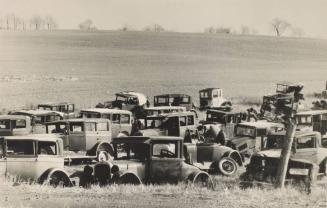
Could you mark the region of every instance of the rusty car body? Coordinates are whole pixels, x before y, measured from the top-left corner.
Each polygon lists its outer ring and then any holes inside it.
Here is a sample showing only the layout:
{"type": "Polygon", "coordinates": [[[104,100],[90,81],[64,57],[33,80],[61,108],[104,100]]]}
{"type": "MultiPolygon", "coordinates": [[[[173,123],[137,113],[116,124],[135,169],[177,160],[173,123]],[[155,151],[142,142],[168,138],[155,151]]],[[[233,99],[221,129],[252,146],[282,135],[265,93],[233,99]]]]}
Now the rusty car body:
{"type": "Polygon", "coordinates": [[[108,119],[88,118],[80,118],[76,119],[70,119],[57,121],[46,123],[46,132],[49,134],[56,134],[63,139],[64,150],[74,152],[82,152],[90,157],[80,157],[77,155],[70,155],[71,160],[93,159],[97,159],[99,161],[107,161],[113,153],[112,148],[110,144],[112,136],[110,121],[108,119]]]}
{"type": "Polygon", "coordinates": [[[227,139],[226,144],[228,146],[239,151],[242,156],[246,157],[250,157],[254,153],[261,150],[262,144],[268,135],[274,132],[279,132],[285,130],[284,124],[271,122],[261,120],[254,122],[248,122],[240,123],[235,126],[235,136],[227,139]]]}
{"type": "MultiPolygon", "coordinates": [[[[314,176],[316,181],[319,175],[327,175],[327,148],[322,147],[321,142],[321,136],[319,132],[307,131],[300,131],[295,133],[292,146],[292,151],[286,177],[289,181],[293,180],[298,181],[298,180],[305,181],[309,180],[309,178],[314,176]]],[[[284,142],[285,132],[280,132],[280,133],[269,135],[262,151],[260,151],[252,155],[250,162],[246,169],[246,172],[241,176],[241,180],[247,182],[257,181],[258,182],[275,183],[280,159],[282,146],[284,142]]]]}
{"type": "Polygon", "coordinates": [[[114,149],[114,160],[111,162],[118,167],[120,172],[119,177],[119,183],[148,184],[160,184],[171,183],[176,184],[179,182],[187,182],[187,181],[195,183],[212,183],[209,175],[205,172],[194,166],[184,162],[183,153],[183,139],[178,137],[123,137],[119,138],[114,138],[112,142],[114,149]],[[122,153],[118,150],[120,146],[124,147],[122,153]]]}
{"type": "Polygon", "coordinates": [[[0,175],[17,177],[21,180],[34,181],[41,183],[49,183],[56,186],[59,185],[70,186],[71,182],[64,168],[63,144],[61,139],[56,137],[53,135],[27,135],[23,136],[6,136],[0,138],[0,175]]]}

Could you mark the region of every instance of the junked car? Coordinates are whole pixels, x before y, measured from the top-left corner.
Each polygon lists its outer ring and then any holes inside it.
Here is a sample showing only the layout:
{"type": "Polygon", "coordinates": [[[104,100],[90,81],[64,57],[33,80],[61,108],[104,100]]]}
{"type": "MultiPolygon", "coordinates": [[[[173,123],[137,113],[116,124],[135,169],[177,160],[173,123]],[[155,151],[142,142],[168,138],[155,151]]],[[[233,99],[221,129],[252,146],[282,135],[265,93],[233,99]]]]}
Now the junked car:
{"type": "Polygon", "coordinates": [[[261,120],[256,122],[248,122],[240,123],[235,126],[235,136],[226,140],[226,145],[234,149],[238,150],[243,157],[250,157],[254,153],[261,150],[262,144],[265,140],[269,134],[282,131],[285,129],[284,124],[265,121],[261,120]]]}
{"type": "Polygon", "coordinates": [[[147,98],[144,94],[132,91],[122,91],[124,92],[115,93],[116,97],[114,101],[108,101],[104,102],[104,104],[99,103],[96,107],[99,108],[114,108],[131,111],[133,112],[140,109],[150,105],[147,98]]]}
{"type": "Polygon", "coordinates": [[[73,103],[65,102],[47,102],[49,103],[44,103],[38,104],[37,109],[44,110],[48,110],[53,111],[62,112],[65,118],[73,118],[76,116],[75,113],[75,106],[73,103]]]}
{"type": "Polygon", "coordinates": [[[311,111],[306,111],[298,112],[295,116],[296,121],[297,125],[297,130],[302,131],[306,131],[310,130],[312,131],[316,131],[320,132],[323,137],[326,137],[327,129],[327,110],[309,110],[311,111]]]}
{"type": "Polygon", "coordinates": [[[223,90],[220,88],[206,88],[199,91],[200,103],[200,109],[230,109],[232,105],[232,103],[223,97],[223,90]]]}
{"type": "MultiPolygon", "coordinates": [[[[327,148],[322,147],[321,142],[321,136],[319,132],[307,131],[300,131],[295,133],[292,146],[292,152],[290,159],[286,177],[288,181],[292,182],[292,180],[296,181],[309,182],[318,179],[319,176],[327,176],[327,148]]],[[[270,135],[267,139],[263,150],[252,155],[250,162],[246,169],[246,172],[241,176],[241,180],[245,183],[259,182],[274,183],[276,182],[278,167],[280,159],[282,146],[285,139],[285,132],[270,135]]]]}
{"type": "Polygon", "coordinates": [[[126,110],[115,109],[97,108],[93,108],[89,109],[85,109],[80,111],[81,117],[86,118],[101,118],[108,119],[111,121],[112,131],[112,137],[128,136],[131,135],[133,120],[133,116],[131,112],[126,110]]]}
{"type": "Polygon", "coordinates": [[[112,147],[110,144],[112,136],[110,122],[108,119],[84,118],[86,119],[72,119],[50,122],[46,124],[46,132],[49,134],[56,134],[63,139],[64,150],[72,152],[81,153],[79,154],[66,154],[69,161],[67,162],[72,162],[95,159],[99,161],[108,161],[113,153],[112,147]]]}
{"type": "Polygon", "coordinates": [[[48,183],[55,186],[59,185],[70,186],[72,183],[64,169],[64,161],[62,140],[52,135],[26,135],[24,136],[6,136],[0,138],[0,175],[17,177],[21,180],[34,181],[41,183],[48,183]]]}
{"type": "Polygon", "coordinates": [[[157,184],[185,182],[198,183],[212,186],[212,182],[210,176],[205,172],[194,166],[184,162],[183,153],[183,139],[178,137],[122,137],[120,138],[114,138],[112,142],[114,149],[114,159],[112,162],[115,167],[119,170],[119,178],[116,183],[126,184],[128,183],[137,184],[157,184]],[[117,151],[123,145],[123,151],[117,151]]]}
{"type": "Polygon", "coordinates": [[[30,117],[26,116],[18,115],[1,115],[0,118],[0,136],[8,136],[25,135],[30,134],[33,132],[33,128],[31,124],[31,120],[30,117]]]}
{"type": "Polygon", "coordinates": [[[164,94],[160,95],[154,96],[154,101],[153,106],[180,106],[184,107],[188,110],[192,110],[194,107],[193,101],[191,96],[184,94],[164,94]]]}
{"type": "Polygon", "coordinates": [[[45,110],[20,110],[22,111],[18,111],[10,112],[10,115],[20,115],[27,116],[31,118],[31,123],[33,127],[33,129],[32,133],[35,134],[42,134],[46,132],[45,127],[45,123],[48,122],[54,121],[61,120],[64,118],[64,114],[61,112],[45,110]]]}
{"type": "Polygon", "coordinates": [[[226,138],[230,138],[234,137],[234,129],[235,125],[239,123],[247,121],[247,117],[246,113],[244,113],[236,111],[229,111],[229,112],[218,110],[210,109],[206,111],[206,120],[198,122],[201,124],[197,127],[200,133],[206,140],[226,140],[226,138]],[[219,137],[219,136],[224,138],[216,138],[219,137]]]}
{"type": "Polygon", "coordinates": [[[184,157],[186,158],[186,162],[195,166],[211,174],[219,174],[227,176],[233,176],[237,174],[239,170],[239,167],[243,167],[243,159],[239,153],[239,152],[229,147],[214,143],[184,143],[184,157]]]}
{"type": "Polygon", "coordinates": [[[136,135],[141,136],[175,136],[184,138],[188,135],[195,133],[197,131],[196,126],[196,120],[194,112],[175,112],[177,113],[172,113],[149,116],[145,118],[145,127],[137,132],[136,131],[136,135]]]}

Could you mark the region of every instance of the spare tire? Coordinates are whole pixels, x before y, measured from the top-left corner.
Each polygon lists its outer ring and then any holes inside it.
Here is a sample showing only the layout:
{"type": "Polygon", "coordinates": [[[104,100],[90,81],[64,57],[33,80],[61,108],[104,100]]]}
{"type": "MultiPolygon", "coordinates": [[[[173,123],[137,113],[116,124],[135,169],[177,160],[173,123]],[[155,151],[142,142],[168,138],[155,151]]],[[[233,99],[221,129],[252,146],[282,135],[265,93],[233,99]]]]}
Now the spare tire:
{"type": "Polygon", "coordinates": [[[235,160],[231,158],[227,157],[223,157],[218,163],[218,169],[220,174],[227,176],[233,176],[237,174],[239,168],[235,160]]]}

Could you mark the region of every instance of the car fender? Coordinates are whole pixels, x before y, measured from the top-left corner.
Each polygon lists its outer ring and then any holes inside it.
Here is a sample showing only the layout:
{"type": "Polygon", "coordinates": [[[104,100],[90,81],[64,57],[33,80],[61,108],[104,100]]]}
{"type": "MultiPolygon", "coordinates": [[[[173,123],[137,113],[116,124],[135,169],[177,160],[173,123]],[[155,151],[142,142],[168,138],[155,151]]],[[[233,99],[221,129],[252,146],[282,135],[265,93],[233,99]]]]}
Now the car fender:
{"type": "Polygon", "coordinates": [[[119,183],[124,184],[131,184],[138,185],[143,184],[140,178],[133,172],[128,171],[124,173],[119,177],[119,183]]]}
{"type": "Polygon", "coordinates": [[[244,159],[240,154],[238,151],[234,150],[231,150],[227,152],[222,156],[224,157],[228,157],[233,159],[240,167],[243,166],[244,159]]]}
{"type": "Polygon", "coordinates": [[[104,147],[108,148],[109,154],[112,156],[114,153],[112,145],[109,142],[105,141],[99,141],[99,142],[95,144],[93,148],[87,152],[88,155],[95,156],[97,155],[97,153],[99,150],[101,146],[106,146],[104,147]]]}
{"type": "Polygon", "coordinates": [[[63,178],[64,176],[66,181],[67,179],[67,182],[68,186],[72,186],[73,185],[71,179],[70,181],[69,175],[65,170],[58,168],[51,168],[47,170],[39,177],[38,182],[38,183],[43,184],[49,184],[50,180],[52,175],[56,173],[62,174],[63,178]]]}

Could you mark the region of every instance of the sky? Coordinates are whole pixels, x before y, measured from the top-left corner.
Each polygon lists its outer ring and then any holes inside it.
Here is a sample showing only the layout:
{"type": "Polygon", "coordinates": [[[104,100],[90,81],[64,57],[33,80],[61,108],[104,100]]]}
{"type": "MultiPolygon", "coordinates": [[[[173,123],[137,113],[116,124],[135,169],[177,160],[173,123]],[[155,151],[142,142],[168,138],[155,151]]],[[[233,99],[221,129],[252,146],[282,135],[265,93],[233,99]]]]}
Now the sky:
{"type": "Polygon", "coordinates": [[[162,25],[165,29],[181,32],[203,32],[205,28],[210,26],[221,27],[228,27],[234,30],[240,30],[241,26],[247,26],[256,30],[259,34],[268,35],[273,33],[270,23],[275,18],[283,19],[289,22],[293,27],[300,28],[306,36],[310,37],[327,38],[327,0],[0,0],[0,18],[9,13],[13,13],[25,19],[29,19],[34,15],[39,15],[43,16],[52,15],[58,24],[60,29],[76,29],[78,24],[89,18],[93,21],[96,27],[100,29],[117,29],[127,25],[135,29],[143,29],[145,26],[156,23],[162,25]]]}

